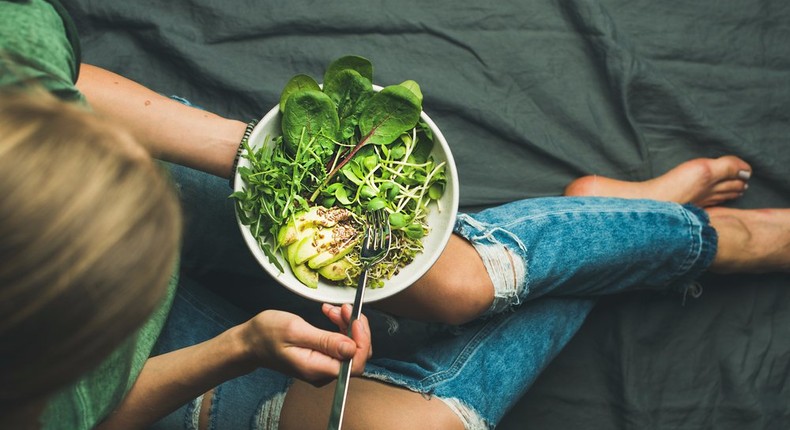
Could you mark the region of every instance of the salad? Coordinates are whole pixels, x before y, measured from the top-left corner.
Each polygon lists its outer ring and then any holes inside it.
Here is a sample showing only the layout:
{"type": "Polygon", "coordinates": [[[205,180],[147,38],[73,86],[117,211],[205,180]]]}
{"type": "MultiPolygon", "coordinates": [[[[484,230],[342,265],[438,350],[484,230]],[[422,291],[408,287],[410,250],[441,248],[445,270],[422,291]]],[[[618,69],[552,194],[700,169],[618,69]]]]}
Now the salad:
{"type": "Polygon", "coordinates": [[[429,231],[426,219],[431,203],[440,199],[446,187],[445,163],[434,161],[431,153],[435,142],[430,129],[421,119],[423,95],[417,82],[409,81],[376,90],[373,85],[373,67],[369,60],[356,56],[345,56],[330,63],[323,77],[323,86],[309,75],[295,75],[285,86],[280,97],[281,135],[272,137],[273,144],[254,148],[245,142],[243,155],[249,162],[249,167],[240,166],[238,172],[243,182],[242,190],[232,194],[241,223],[246,225],[269,260],[281,271],[285,270],[275,256],[280,252],[297,278],[308,287],[317,288],[319,277],[341,285],[354,286],[361,269],[359,255],[366,213],[383,208],[388,212],[392,230],[391,247],[387,257],[369,271],[369,287],[380,287],[423,250],[422,240],[429,231]]]}

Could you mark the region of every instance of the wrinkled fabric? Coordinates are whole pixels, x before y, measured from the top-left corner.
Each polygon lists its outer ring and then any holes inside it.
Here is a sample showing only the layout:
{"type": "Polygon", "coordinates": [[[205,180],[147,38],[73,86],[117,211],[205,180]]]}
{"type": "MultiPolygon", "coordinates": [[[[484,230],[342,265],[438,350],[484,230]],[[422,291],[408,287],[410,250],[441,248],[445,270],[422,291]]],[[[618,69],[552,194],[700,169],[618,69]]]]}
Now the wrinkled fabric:
{"type": "MultiPolygon", "coordinates": [[[[124,74],[166,94],[179,94],[212,111],[243,120],[260,117],[277,102],[284,83],[297,72],[319,77],[331,59],[351,53],[371,58],[377,84],[393,84],[410,78],[420,83],[425,97],[424,107],[450,143],[460,173],[462,210],[469,211],[526,197],[559,195],[570,179],[591,173],[638,181],[655,176],[690,158],[737,154],[755,168],[747,194],[730,205],[738,207],[790,207],[790,84],[790,3],[780,0],[743,1],[557,0],[479,2],[465,1],[366,1],[322,2],[185,0],[149,2],[71,0],[66,6],[73,14],[82,37],[84,60],[124,74]]],[[[602,300],[563,353],[556,358],[499,428],[518,429],[588,428],[599,429],[688,428],[744,429],[787,428],[789,423],[790,379],[790,280],[787,275],[703,277],[704,295],[681,302],[675,297],[639,293],[602,300]]]]}

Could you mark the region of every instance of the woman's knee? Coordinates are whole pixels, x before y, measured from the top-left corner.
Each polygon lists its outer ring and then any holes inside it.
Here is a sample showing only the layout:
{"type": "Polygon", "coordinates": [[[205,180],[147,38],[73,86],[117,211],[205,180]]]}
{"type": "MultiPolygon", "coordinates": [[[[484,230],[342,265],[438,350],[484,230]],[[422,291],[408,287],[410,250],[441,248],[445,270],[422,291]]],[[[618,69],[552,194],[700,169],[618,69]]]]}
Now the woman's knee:
{"type": "Polygon", "coordinates": [[[429,271],[412,286],[400,293],[375,304],[380,310],[396,315],[426,321],[457,325],[471,321],[487,311],[491,307],[494,297],[494,287],[480,256],[471,245],[463,239],[454,235],[450,240],[445,250],[429,271]]]}

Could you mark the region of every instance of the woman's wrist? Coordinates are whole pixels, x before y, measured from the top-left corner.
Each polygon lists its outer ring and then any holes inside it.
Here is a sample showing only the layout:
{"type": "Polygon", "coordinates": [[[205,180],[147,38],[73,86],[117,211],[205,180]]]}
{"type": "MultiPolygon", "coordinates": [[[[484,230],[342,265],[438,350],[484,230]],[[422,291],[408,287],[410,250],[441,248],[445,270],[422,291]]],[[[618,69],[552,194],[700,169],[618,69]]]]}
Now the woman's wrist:
{"type": "Polygon", "coordinates": [[[235,183],[236,173],[237,167],[241,157],[241,155],[248,143],[248,140],[251,134],[258,122],[256,118],[246,124],[244,133],[242,137],[239,142],[238,146],[236,150],[234,159],[231,166],[229,178],[229,185],[231,188],[235,188],[235,183]]]}
{"type": "Polygon", "coordinates": [[[260,367],[259,359],[250,340],[250,332],[252,329],[249,321],[229,329],[221,335],[226,337],[228,342],[226,351],[233,359],[234,366],[245,374],[251,372],[260,367]]]}

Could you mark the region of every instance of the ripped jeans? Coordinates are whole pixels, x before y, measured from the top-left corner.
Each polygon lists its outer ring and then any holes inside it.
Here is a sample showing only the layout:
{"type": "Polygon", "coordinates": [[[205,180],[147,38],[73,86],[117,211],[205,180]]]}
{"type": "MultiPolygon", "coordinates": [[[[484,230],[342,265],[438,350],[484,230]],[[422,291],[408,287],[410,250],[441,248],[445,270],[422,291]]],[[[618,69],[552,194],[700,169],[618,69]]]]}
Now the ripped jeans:
{"type": "MultiPolygon", "coordinates": [[[[371,320],[376,355],[369,362],[364,375],[433,396],[445,402],[471,430],[493,428],[534,382],[540,373],[571,339],[593,307],[598,296],[639,289],[649,289],[682,294],[711,263],[716,251],[716,235],[702,210],[688,206],[644,200],[557,197],[529,199],[458,217],[454,231],[476,246],[496,287],[496,297],[487,316],[459,328],[403,322],[418,328],[387,334],[386,327],[376,327],[376,316],[366,312],[371,320]],[[399,345],[386,351],[381,345],[399,345]]],[[[191,281],[213,273],[240,273],[256,285],[260,305],[296,311],[312,323],[308,313],[320,315],[319,306],[293,295],[266,276],[247,252],[236,225],[226,181],[180,167],[172,167],[173,176],[180,191],[186,216],[185,251],[181,261],[186,272],[156,352],[161,353],[207,339],[251,316],[205,290],[228,291],[236,287],[191,281]]],[[[277,429],[280,407],[292,379],[273,371],[261,369],[217,387],[211,406],[210,429],[277,429]]],[[[196,428],[200,397],[154,425],[155,429],[196,428]]],[[[244,301],[253,301],[252,296],[243,295],[244,301]]]]}

